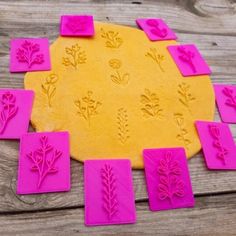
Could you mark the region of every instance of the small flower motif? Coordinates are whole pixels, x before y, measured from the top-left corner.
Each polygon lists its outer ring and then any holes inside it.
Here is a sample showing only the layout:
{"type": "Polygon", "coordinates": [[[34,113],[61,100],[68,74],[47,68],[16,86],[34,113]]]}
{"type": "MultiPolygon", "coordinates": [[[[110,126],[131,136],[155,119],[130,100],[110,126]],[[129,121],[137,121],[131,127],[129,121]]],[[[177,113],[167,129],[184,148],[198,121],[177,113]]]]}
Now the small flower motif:
{"type": "Polygon", "coordinates": [[[109,65],[114,69],[119,69],[120,68],[122,64],[120,60],[116,59],[112,59],[109,61],[109,65]]]}

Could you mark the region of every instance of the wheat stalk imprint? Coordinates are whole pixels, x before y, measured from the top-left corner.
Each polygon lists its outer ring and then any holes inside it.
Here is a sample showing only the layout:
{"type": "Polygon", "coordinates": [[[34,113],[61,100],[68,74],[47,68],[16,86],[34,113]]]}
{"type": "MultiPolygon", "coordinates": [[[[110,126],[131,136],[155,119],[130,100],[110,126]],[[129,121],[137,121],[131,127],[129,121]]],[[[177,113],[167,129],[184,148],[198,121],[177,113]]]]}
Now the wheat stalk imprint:
{"type": "Polygon", "coordinates": [[[128,122],[128,117],[127,110],[123,108],[119,108],[121,109],[118,109],[117,118],[118,131],[118,135],[119,141],[123,144],[125,144],[130,137],[129,135],[128,122]]]}

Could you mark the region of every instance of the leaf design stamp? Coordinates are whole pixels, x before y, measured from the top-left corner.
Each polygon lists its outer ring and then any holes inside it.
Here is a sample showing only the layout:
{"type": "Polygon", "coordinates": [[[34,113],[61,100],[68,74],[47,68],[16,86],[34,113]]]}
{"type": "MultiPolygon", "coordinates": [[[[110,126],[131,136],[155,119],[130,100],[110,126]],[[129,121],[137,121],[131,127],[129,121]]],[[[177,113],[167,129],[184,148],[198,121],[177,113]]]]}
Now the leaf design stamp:
{"type": "Polygon", "coordinates": [[[153,117],[158,118],[162,116],[162,112],[163,110],[160,106],[159,98],[158,98],[157,94],[152,92],[148,89],[145,89],[144,94],[141,95],[141,103],[143,106],[141,109],[142,112],[145,117],[153,117]]]}
{"type": "Polygon", "coordinates": [[[178,87],[178,91],[177,91],[179,95],[179,102],[186,107],[189,111],[191,114],[191,111],[190,104],[197,99],[191,94],[190,89],[190,85],[187,84],[183,82],[184,83],[179,84],[178,87]]]}
{"type": "Polygon", "coordinates": [[[228,150],[222,145],[221,138],[220,130],[216,125],[212,124],[211,124],[207,127],[209,127],[209,131],[213,139],[212,145],[218,150],[216,156],[222,163],[224,166],[226,163],[226,159],[228,152],[228,150]]]}
{"type": "Polygon", "coordinates": [[[105,164],[103,168],[101,169],[101,173],[103,189],[102,188],[103,196],[103,207],[108,216],[108,221],[112,220],[113,216],[117,213],[118,209],[118,203],[116,189],[116,178],[114,174],[113,167],[112,168],[109,164],[105,164]]]}
{"type": "Polygon", "coordinates": [[[158,66],[161,71],[161,72],[165,72],[163,67],[162,64],[164,60],[164,55],[162,55],[158,53],[156,48],[150,48],[149,52],[146,53],[145,56],[151,58],[158,66]]]}
{"type": "Polygon", "coordinates": [[[177,125],[179,129],[179,133],[177,134],[176,138],[181,141],[186,149],[188,149],[188,148],[191,143],[190,139],[187,138],[188,134],[188,132],[186,128],[185,127],[185,123],[183,114],[179,113],[175,113],[177,114],[174,114],[174,118],[175,122],[177,125]]]}
{"type": "Polygon", "coordinates": [[[2,134],[5,130],[6,127],[11,119],[16,115],[18,110],[18,106],[16,104],[16,98],[11,92],[7,91],[6,92],[2,94],[0,101],[2,105],[2,108],[0,112],[0,134],[2,134]]]}
{"type": "Polygon", "coordinates": [[[187,159],[184,148],[162,148],[158,149],[144,149],[143,153],[144,159],[145,173],[148,193],[150,210],[154,211],[171,209],[175,208],[192,207],[194,206],[194,199],[192,189],[191,182],[188,169],[187,159]]]}
{"type": "Polygon", "coordinates": [[[114,70],[114,74],[111,75],[111,80],[115,83],[121,85],[127,85],[129,81],[130,77],[129,73],[123,73],[121,72],[122,62],[118,59],[112,59],[110,60],[109,61],[109,66],[114,70]]]}
{"type": "Polygon", "coordinates": [[[94,225],[101,225],[122,224],[135,223],[136,219],[135,205],[135,201],[132,180],[132,175],[131,164],[129,160],[125,159],[103,159],[97,160],[84,160],[84,182],[85,204],[85,225],[91,226],[94,225]]]}
{"type": "Polygon", "coordinates": [[[75,44],[70,47],[66,47],[65,51],[68,56],[67,57],[63,57],[63,62],[61,63],[67,67],[71,66],[75,69],[78,69],[78,67],[81,63],[82,64],[86,63],[87,58],[86,57],[85,51],[81,50],[81,47],[77,44],[75,44]]]}
{"type": "Polygon", "coordinates": [[[46,95],[48,103],[48,106],[51,107],[52,107],[52,100],[56,93],[56,84],[58,80],[58,76],[55,74],[49,74],[46,78],[44,82],[43,84],[42,82],[41,89],[42,87],[42,92],[46,95]]]}
{"type": "Polygon", "coordinates": [[[91,122],[91,118],[96,115],[98,114],[98,109],[102,104],[101,102],[97,101],[96,101],[92,98],[93,94],[93,92],[92,91],[88,91],[87,94],[88,95],[81,98],[83,99],[79,99],[74,102],[75,105],[78,109],[77,114],[83,118],[88,122],[88,123],[90,127],[91,122]]]}
{"type": "Polygon", "coordinates": [[[235,143],[230,129],[228,124],[220,122],[195,121],[195,123],[200,140],[204,155],[206,165],[207,165],[208,169],[223,170],[236,170],[236,152],[235,143]]]}
{"type": "Polygon", "coordinates": [[[236,95],[234,93],[233,89],[227,88],[229,87],[224,87],[222,91],[223,93],[227,98],[225,102],[225,104],[235,109],[236,111],[236,95]]]}
{"type": "Polygon", "coordinates": [[[196,68],[193,62],[193,57],[194,59],[195,55],[192,51],[188,50],[183,46],[180,46],[176,49],[178,49],[179,55],[179,59],[181,60],[188,65],[191,69],[193,73],[196,73],[196,68]]]}
{"type": "Polygon", "coordinates": [[[123,108],[119,108],[118,110],[117,117],[118,133],[118,135],[119,141],[123,144],[125,144],[128,140],[130,138],[129,134],[128,123],[128,117],[127,110],[123,108]]]}
{"type": "Polygon", "coordinates": [[[40,132],[34,133],[30,132],[22,135],[20,145],[20,152],[18,170],[17,190],[17,194],[26,194],[56,192],[62,192],[70,190],[70,166],[69,143],[69,132],[40,132]]]}
{"type": "Polygon", "coordinates": [[[53,174],[57,172],[58,170],[55,166],[55,161],[56,163],[57,159],[61,157],[62,153],[62,152],[58,150],[53,148],[48,142],[48,137],[43,135],[40,139],[40,147],[37,149],[27,154],[27,157],[32,161],[33,165],[31,168],[31,171],[36,172],[37,172],[39,177],[37,187],[40,188],[42,183],[49,174],[53,174]],[[52,153],[51,157],[48,157],[50,152],[52,153]]]}
{"type": "Polygon", "coordinates": [[[105,31],[102,27],[101,29],[101,37],[105,39],[106,41],[105,43],[106,47],[111,48],[118,48],[122,45],[123,41],[123,39],[119,36],[119,32],[115,32],[111,30],[107,31],[105,31]]]}
{"type": "Polygon", "coordinates": [[[168,199],[169,200],[172,207],[173,207],[173,201],[174,197],[178,197],[183,198],[185,195],[184,187],[184,183],[181,178],[182,171],[179,162],[174,159],[172,152],[168,151],[163,155],[165,156],[160,159],[157,169],[159,175],[158,194],[159,199],[162,200],[168,199]]]}

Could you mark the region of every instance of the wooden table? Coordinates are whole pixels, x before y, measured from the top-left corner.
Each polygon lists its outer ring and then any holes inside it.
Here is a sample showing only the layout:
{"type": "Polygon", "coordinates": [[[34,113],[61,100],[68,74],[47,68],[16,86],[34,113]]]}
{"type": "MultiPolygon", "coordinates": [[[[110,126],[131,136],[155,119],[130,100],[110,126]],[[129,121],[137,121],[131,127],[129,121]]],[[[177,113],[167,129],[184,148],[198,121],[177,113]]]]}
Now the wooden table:
{"type": "MultiPolygon", "coordinates": [[[[196,204],[195,208],[156,212],[149,211],[143,171],[133,171],[134,186],[136,195],[137,223],[133,225],[129,225],[98,227],[84,227],[83,181],[83,167],[81,163],[72,160],[72,187],[70,192],[22,196],[16,195],[16,184],[19,144],[19,141],[0,141],[0,235],[72,235],[76,234],[83,235],[166,235],[236,235],[236,171],[207,171],[201,152],[189,161],[189,164],[196,204]]],[[[71,0],[66,3],[62,0],[48,1],[39,0],[35,1],[29,0],[0,0],[0,87],[23,88],[23,73],[10,74],[8,69],[9,59],[9,39],[16,37],[49,37],[51,42],[58,36],[59,18],[61,14],[80,14],[85,13],[94,15],[95,20],[114,23],[136,27],[135,22],[136,17],[163,17],[177,34],[181,43],[195,43],[213,70],[212,79],[213,83],[236,83],[236,77],[236,2],[223,0],[190,0],[132,1],[110,1],[86,0],[79,2],[75,0],[71,0]]],[[[236,126],[231,125],[232,133],[236,136],[236,126]]],[[[220,120],[216,110],[215,119],[220,120]]]]}

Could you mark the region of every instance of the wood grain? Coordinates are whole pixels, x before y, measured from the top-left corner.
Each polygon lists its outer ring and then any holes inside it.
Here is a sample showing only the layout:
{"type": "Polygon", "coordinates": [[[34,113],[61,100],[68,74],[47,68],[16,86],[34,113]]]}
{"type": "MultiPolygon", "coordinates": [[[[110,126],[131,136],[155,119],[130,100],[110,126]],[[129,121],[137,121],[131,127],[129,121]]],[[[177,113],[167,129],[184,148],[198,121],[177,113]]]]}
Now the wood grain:
{"type": "MultiPolygon", "coordinates": [[[[146,190],[143,171],[133,171],[134,185],[137,204],[138,223],[134,225],[101,227],[91,228],[84,227],[83,220],[83,167],[81,163],[75,161],[71,162],[72,182],[72,190],[67,193],[55,193],[36,195],[20,196],[15,194],[19,143],[15,141],[0,141],[0,229],[1,235],[63,235],[67,234],[92,235],[191,235],[235,235],[236,229],[236,176],[234,171],[208,171],[205,166],[201,152],[190,160],[189,163],[194,193],[196,197],[196,207],[192,209],[183,209],[153,213],[148,210],[146,190]]],[[[95,20],[120,24],[136,27],[135,19],[139,17],[159,17],[164,19],[177,34],[181,43],[195,43],[213,70],[212,79],[213,83],[235,83],[236,67],[236,39],[236,2],[228,0],[162,0],[158,1],[152,0],[121,1],[115,0],[111,1],[87,0],[82,1],[72,0],[67,1],[63,0],[48,1],[44,0],[0,0],[0,87],[23,88],[23,73],[10,74],[8,69],[9,59],[9,39],[15,37],[48,37],[52,43],[58,36],[59,18],[61,14],[93,14],[95,20]]],[[[232,134],[236,137],[236,125],[231,125],[232,134]]],[[[220,119],[216,110],[216,120],[220,119]]]]}

